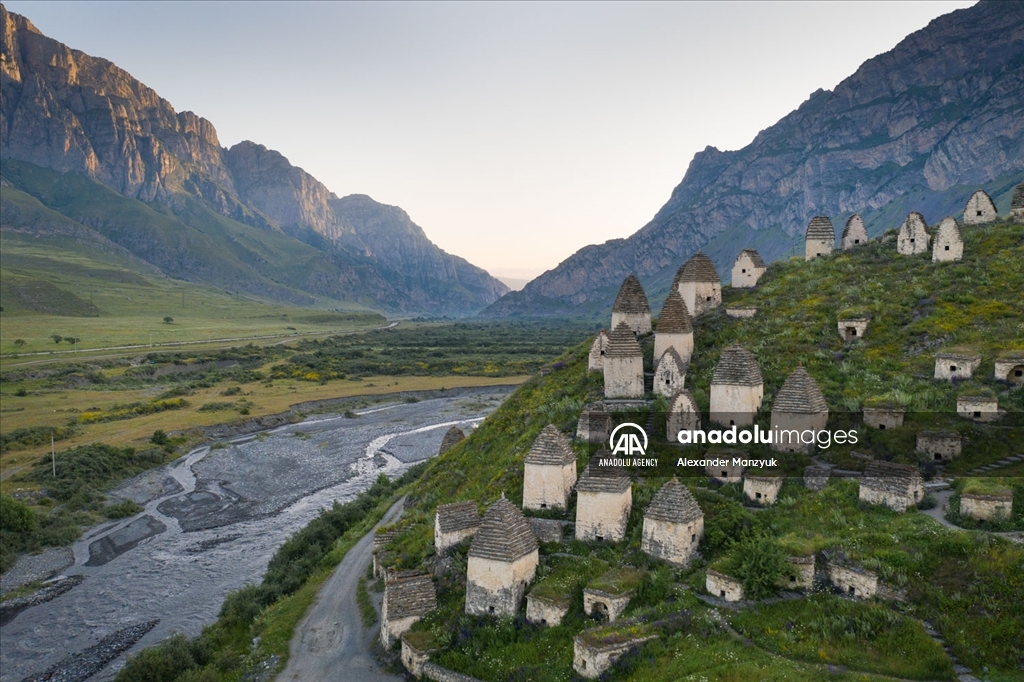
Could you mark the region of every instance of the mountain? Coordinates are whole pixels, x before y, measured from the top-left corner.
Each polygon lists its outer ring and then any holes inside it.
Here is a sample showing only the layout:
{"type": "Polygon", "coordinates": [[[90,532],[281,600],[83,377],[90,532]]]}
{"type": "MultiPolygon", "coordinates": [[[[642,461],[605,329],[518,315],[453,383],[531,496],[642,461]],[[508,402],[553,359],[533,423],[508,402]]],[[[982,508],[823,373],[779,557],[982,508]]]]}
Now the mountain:
{"type": "MultiPolygon", "coordinates": [[[[507,292],[507,287],[481,269],[436,247],[404,211],[360,195],[341,198],[278,152],[248,141],[224,149],[211,122],[190,112],[178,112],[158,94],[109,61],[76,51],[42,34],[29,20],[0,6],[0,146],[4,182],[35,197],[46,206],[117,245],[170,276],[232,288],[275,300],[303,304],[355,303],[388,311],[459,315],[475,312],[507,292]]],[[[32,230],[32,225],[2,223],[5,229],[32,230]]]]}
{"type": "Polygon", "coordinates": [[[634,271],[652,294],[666,289],[677,267],[700,248],[711,257],[725,280],[734,259],[743,248],[756,248],[768,261],[794,254],[813,215],[830,215],[839,233],[849,214],[861,213],[872,236],[898,226],[910,209],[920,211],[931,224],[948,215],[959,216],[968,197],[981,186],[995,198],[1001,213],[1007,212],[1013,186],[1024,178],[1024,2],[987,1],[943,16],[901,41],[894,49],[869,60],[832,91],[818,90],[793,112],[762,132],[744,149],[723,152],[711,146],[694,156],[684,177],[655,217],[631,237],[586,247],[517,292],[510,292],[483,312],[492,316],[599,313],[609,309],[622,278],[634,271]]]}

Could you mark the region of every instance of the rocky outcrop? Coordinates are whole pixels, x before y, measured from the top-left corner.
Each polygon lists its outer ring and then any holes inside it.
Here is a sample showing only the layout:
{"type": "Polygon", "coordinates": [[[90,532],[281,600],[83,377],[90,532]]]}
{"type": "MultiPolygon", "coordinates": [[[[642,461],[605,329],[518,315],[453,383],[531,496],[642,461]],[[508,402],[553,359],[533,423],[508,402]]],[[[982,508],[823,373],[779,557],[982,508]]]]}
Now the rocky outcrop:
{"type": "Polygon", "coordinates": [[[474,292],[492,302],[508,291],[507,287],[484,271],[462,258],[448,254],[430,242],[422,228],[414,222],[403,209],[377,202],[368,196],[356,194],[330,200],[330,205],[338,221],[351,227],[351,237],[340,239],[354,245],[383,266],[400,272],[406,277],[427,287],[431,280],[447,283],[457,289],[449,295],[470,295],[474,292]]]}
{"type": "MultiPolygon", "coordinates": [[[[182,257],[158,259],[168,248],[135,230],[115,242],[173,276],[259,293],[281,300],[313,302],[318,295],[393,310],[462,314],[479,310],[509,290],[483,270],[436,247],[402,209],[383,205],[361,195],[340,199],[315,178],[289,162],[282,154],[248,140],[225,150],[212,123],[191,112],[176,112],[169,102],[111,62],[75,50],[42,34],[27,18],[0,8],[0,152],[5,160],[25,162],[64,174],[80,174],[130,199],[163,205],[181,222],[207,235],[209,218],[196,215],[195,202],[214,213],[263,231],[280,231],[321,253],[294,246],[295,252],[280,257],[309,261],[304,277],[288,280],[268,267],[266,250],[247,247],[248,240],[228,237],[231,259],[245,264],[240,271],[212,278],[214,264],[191,265],[182,257]],[[278,281],[295,291],[276,290],[278,281]]],[[[67,216],[90,227],[125,232],[110,216],[90,216],[92,225],[77,215],[67,216]]],[[[200,250],[208,255],[217,249],[204,245],[200,250]]]]}
{"type": "Polygon", "coordinates": [[[694,156],[682,181],[652,221],[630,237],[583,248],[560,265],[489,307],[484,314],[499,316],[604,312],[615,298],[608,285],[635,271],[649,291],[666,289],[673,271],[699,248],[711,256],[720,271],[726,271],[741,250],[755,243],[767,261],[794,254],[811,216],[826,215],[843,224],[852,213],[861,213],[872,236],[895,227],[910,210],[921,211],[930,223],[959,212],[973,191],[983,186],[1006,214],[1013,188],[1024,175],[1024,3],[985,1],[943,16],[901,41],[894,49],[867,61],[833,91],[818,90],[793,112],[765,130],[742,150],[723,152],[711,146],[694,156]]]}

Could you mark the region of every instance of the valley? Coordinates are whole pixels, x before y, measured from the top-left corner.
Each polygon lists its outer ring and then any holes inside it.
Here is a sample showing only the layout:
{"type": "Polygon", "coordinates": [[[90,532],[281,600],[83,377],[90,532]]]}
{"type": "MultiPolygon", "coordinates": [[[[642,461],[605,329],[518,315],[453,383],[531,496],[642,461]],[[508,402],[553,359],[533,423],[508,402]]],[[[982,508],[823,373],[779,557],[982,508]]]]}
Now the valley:
{"type": "MultiPolygon", "coordinates": [[[[142,508],[138,514],[95,527],[73,545],[56,572],[85,579],[66,594],[17,614],[2,630],[2,680],[16,680],[41,671],[131,623],[160,619],[139,645],[154,644],[177,630],[193,636],[217,616],[226,593],[259,580],[273,551],[326,507],[350,501],[383,474],[396,479],[410,466],[435,455],[446,428],[455,425],[469,431],[502,402],[509,388],[452,390],[449,397],[411,402],[385,402],[347,416],[326,414],[300,422],[198,448],[167,465],[146,472],[108,492],[112,500],[131,500],[142,508]],[[62,633],[58,646],[51,636],[55,627],[62,633]]],[[[119,667],[117,663],[92,679],[110,679],[119,667]]],[[[5,591],[9,590],[9,575],[4,575],[5,591]]]]}

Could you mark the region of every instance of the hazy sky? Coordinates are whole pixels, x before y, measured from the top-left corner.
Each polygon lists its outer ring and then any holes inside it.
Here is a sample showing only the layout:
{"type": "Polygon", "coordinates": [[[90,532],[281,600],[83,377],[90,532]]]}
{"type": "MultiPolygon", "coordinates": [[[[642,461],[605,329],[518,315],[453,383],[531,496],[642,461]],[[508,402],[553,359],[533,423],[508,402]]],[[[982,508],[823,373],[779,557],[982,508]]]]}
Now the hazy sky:
{"type": "Polygon", "coordinates": [[[192,110],[213,122],[225,147],[247,138],[279,151],[341,195],[360,192],[405,209],[438,245],[500,275],[532,275],[552,267],[584,245],[633,234],[654,215],[683,176],[694,153],[709,145],[735,150],[803,102],[817,88],[831,89],[867,59],[892,48],[905,35],[970,2],[738,3],[325,3],[13,2],[4,6],[29,18],[46,34],[85,52],[110,59],[167,98],[177,110],[192,110]]]}

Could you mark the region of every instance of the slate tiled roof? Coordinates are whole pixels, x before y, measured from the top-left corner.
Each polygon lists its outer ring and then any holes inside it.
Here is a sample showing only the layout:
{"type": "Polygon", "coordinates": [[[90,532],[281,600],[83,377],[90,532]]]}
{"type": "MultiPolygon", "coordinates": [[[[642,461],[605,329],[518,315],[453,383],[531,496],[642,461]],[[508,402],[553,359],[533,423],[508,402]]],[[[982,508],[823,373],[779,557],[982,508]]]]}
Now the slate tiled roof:
{"type": "Polygon", "coordinates": [[[862,483],[870,488],[886,489],[906,492],[907,486],[913,483],[920,482],[921,476],[918,467],[880,460],[872,460],[867,465],[864,471],[862,483]]]}
{"type": "Polygon", "coordinates": [[[674,289],[681,282],[701,282],[720,283],[720,279],[718,274],[711,259],[699,251],[686,261],[678,270],[674,278],[672,285],[674,289]]]}
{"type": "Polygon", "coordinates": [[[702,518],[703,514],[698,504],[688,488],[681,483],[674,477],[662,486],[660,490],[656,493],[645,514],[645,518],[674,523],[687,523],[702,518]]]}
{"type": "Polygon", "coordinates": [[[414,616],[422,616],[435,608],[437,604],[434,585],[430,575],[409,571],[399,573],[386,582],[387,616],[389,620],[394,620],[414,616]]]}
{"type": "Polygon", "coordinates": [[[992,206],[994,208],[995,204],[990,195],[988,195],[986,191],[982,189],[977,189],[973,194],[969,200],[969,202],[977,199],[982,202],[983,205],[987,204],[992,206]]]}
{"type": "Polygon", "coordinates": [[[677,288],[673,286],[670,290],[658,319],[656,333],[692,333],[693,329],[691,316],[683,299],[677,288]]]}
{"type": "Polygon", "coordinates": [[[689,390],[682,390],[673,397],[670,403],[668,412],[672,413],[687,412],[694,412],[699,413],[699,410],[692,395],[689,390]]]}
{"type": "Polygon", "coordinates": [[[968,352],[940,352],[935,354],[936,360],[956,360],[977,361],[981,360],[981,355],[979,354],[968,352]]]}
{"type": "Polygon", "coordinates": [[[548,424],[538,435],[525,459],[525,464],[562,466],[574,462],[576,458],[567,438],[553,425],[548,424]]]}
{"type": "Polygon", "coordinates": [[[962,241],[962,235],[955,219],[951,217],[945,217],[939,224],[937,228],[936,235],[937,239],[942,239],[943,237],[950,238],[956,241],[962,241]]]}
{"type": "Polygon", "coordinates": [[[618,326],[612,331],[609,337],[609,342],[606,354],[606,358],[611,358],[615,357],[624,358],[642,357],[642,350],[632,329],[624,322],[620,322],[618,326]]]}
{"type": "Polygon", "coordinates": [[[443,438],[439,450],[439,454],[443,454],[452,447],[465,439],[465,435],[463,431],[455,426],[453,426],[448,429],[443,438]]]}
{"type": "Polygon", "coordinates": [[[685,375],[688,368],[688,363],[684,361],[674,347],[670,347],[659,360],[657,364],[657,373],[661,372],[663,368],[663,363],[672,362],[674,363],[679,373],[685,375]]]}
{"type": "Polygon", "coordinates": [[[476,502],[469,501],[439,505],[436,510],[436,516],[438,525],[442,533],[450,533],[477,527],[481,524],[476,502]]]}
{"type": "Polygon", "coordinates": [[[918,437],[941,439],[947,439],[960,441],[961,437],[958,432],[942,431],[918,431],[918,437]]]}
{"type": "Polygon", "coordinates": [[[906,231],[912,233],[919,231],[927,232],[927,224],[922,214],[915,211],[909,213],[903,224],[901,225],[900,232],[906,231]]]}
{"type": "Polygon", "coordinates": [[[399,531],[395,528],[383,528],[376,531],[374,535],[373,546],[375,552],[387,544],[398,535],[399,531]]]}
{"type": "Polygon", "coordinates": [[[773,405],[773,412],[809,414],[816,414],[828,411],[827,404],[819,385],[807,372],[801,365],[791,373],[777,393],[773,405]]]}
{"type": "Polygon", "coordinates": [[[486,511],[468,552],[468,556],[508,562],[512,562],[530,553],[539,547],[534,533],[519,509],[502,496],[486,511]]]}
{"type": "Polygon", "coordinates": [[[848,237],[853,229],[857,229],[859,231],[865,231],[865,226],[863,220],[859,214],[854,214],[847,220],[842,234],[842,238],[848,237]]]}
{"type": "Polygon", "coordinates": [[[831,475],[831,467],[822,465],[812,465],[805,467],[803,474],[805,478],[829,478],[831,475]]]}
{"type": "Polygon", "coordinates": [[[1011,209],[1020,209],[1024,208],[1024,183],[1023,183],[1016,186],[1014,192],[1011,205],[1011,209]]]}
{"type": "Polygon", "coordinates": [[[765,268],[767,267],[763,259],[757,251],[753,249],[745,249],[741,252],[741,256],[745,254],[751,261],[754,267],[759,268],[765,268]]]}
{"type": "Polygon", "coordinates": [[[650,312],[649,304],[643,288],[637,277],[632,273],[623,281],[612,309],[613,313],[641,314],[650,312]]]}
{"type": "MultiPolygon", "coordinates": [[[[624,469],[612,467],[599,467],[592,463],[585,468],[576,485],[577,493],[623,493],[631,487],[631,480],[624,469]]],[[[592,456],[592,460],[599,458],[612,458],[611,452],[605,450],[600,450],[592,456]]]]}
{"type": "Polygon", "coordinates": [[[829,218],[824,216],[817,216],[812,218],[807,228],[805,236],[806,240],[824,240],[835,241],[835,236],[834,228],[829,218]]]}
{"type": "Polygon", "coordinates": [[[711,384],[730,385],[753,386],[760,385],[764,382],[755,357],[749,351],[734,343],[723,350],[713,375],[711,384]]]}

